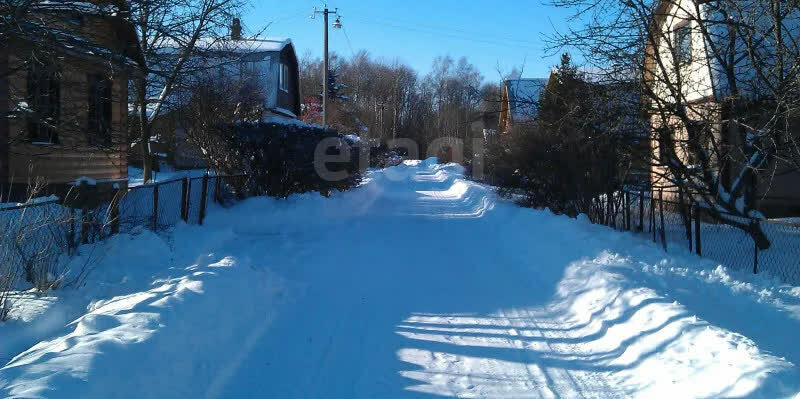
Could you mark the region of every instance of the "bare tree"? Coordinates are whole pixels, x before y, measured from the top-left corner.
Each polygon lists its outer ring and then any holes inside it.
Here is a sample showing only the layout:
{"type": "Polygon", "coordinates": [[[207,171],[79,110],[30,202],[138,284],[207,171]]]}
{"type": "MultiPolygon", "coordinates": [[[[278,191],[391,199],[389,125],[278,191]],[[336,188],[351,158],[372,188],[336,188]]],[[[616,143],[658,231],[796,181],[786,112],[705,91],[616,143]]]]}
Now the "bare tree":
{"type": "MultiPolygon", "coordinates": [[[[422,153],[426,153],[427,146],[436,139],[451,138],[468,144],[473,136],[472,125],[478,115],[492,111],[490,106],[486,110],[487,101],[492,101],[499,107],[496,91],[483,84],[483,78],[474,66],[464,58],[457,60],[447,57],[439,57],[434,63],[433,71],[423,77],[411,68],[399,62],[374,59],[365,51],[359,51],[349,58],[332,55],[332,63],[338,72],[338,82],[347,86],[340,91],[348,98],[330,102],[330,124],[340,130],[385,143],[394,138],[409,138],[417,143],[422,153]]],[[[301,58],[301,85],[304,96],[319,96],[321,91],[322,73],[321,62],[307,54],[301,58]]]]}
{"type": "Polygon", "coordinates": [[[226,152],[230,147],[222,144],[223,137],[219,137],[220,127],[233,125],[244,122],[251,123],[262,121],[265,114],[265,100],[259,77],[250,74],[237,78],[225,75],[212,77],[208,76],[195,81],[187,90],[183,90],[177,101],[176,117],[182,121],[182,128],[189,146],[201,154],[210,168],[229,174],[242,173],[237,169],[241,164],[240,155],[226,152]]]}
{"type": "Polygon", "coordinates": [[[764,0],[743,1],[721,0],[708,2],[685,0],[553,0],[555,6],[577,8],[571,29],[551,37],[553,47],[576,47],[607,81],[639,81],[651,123],[650,141],[654,144],[645,161],[649,164],[654,189],[670,190],[679,198],[705,208],[712,217],[748,232],[762,250],[769,247],[769,241],[758,225],[745,218],[760,217],[769,197],[792,185],[797,186],[796,180],[800,157],[798,149],[799,65],[800,10],[796,1],[764,0]]]}
{"type": "Polygon", "coordinates": [[[147,68],[143,69],[133,83],[133,97],[132,102],[137,121],[138,138],[142,154],[144,181],[151,180],[151,155],[147,144],[152,136],[153,125],[159,116],[171,109],[171,95],[183,82],[185,77],[194,76],[200,70],[212,67],[202,62],[207,53],[219,51],[218,42],[227,35],[234,17],[243,8],[244,2],[239,0],[132,0],[131,5],[132,19],[136,27],[141,49],[147,61],[147,68]]]}

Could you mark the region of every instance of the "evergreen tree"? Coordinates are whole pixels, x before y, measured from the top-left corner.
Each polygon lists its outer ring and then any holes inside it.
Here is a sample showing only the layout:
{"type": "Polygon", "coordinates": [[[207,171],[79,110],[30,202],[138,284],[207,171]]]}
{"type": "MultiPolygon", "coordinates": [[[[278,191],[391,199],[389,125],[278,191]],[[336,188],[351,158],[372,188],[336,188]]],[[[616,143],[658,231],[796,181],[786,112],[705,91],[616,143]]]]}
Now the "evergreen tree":
{"type": "Polygon", "coordinates": [[[338,69],[334,68],[329,70],[328,75],[328,98],[332,99],[347,100],[349,97],[341,93],[341,90],[347,88],[346,84],[337,83],[339,75],[338,69]]]}
{"type": "Polygon", "coordinates": [[[540,99],[539,117],[544,133],[548,136],[559,141],[581,137],[591,136],[591,127],[592,102],[591,87],[586,81],[584,76],[573,63],[569,54],[565,53],[561,55],[561,62],[553,73],[547,87],[540,99]]]}

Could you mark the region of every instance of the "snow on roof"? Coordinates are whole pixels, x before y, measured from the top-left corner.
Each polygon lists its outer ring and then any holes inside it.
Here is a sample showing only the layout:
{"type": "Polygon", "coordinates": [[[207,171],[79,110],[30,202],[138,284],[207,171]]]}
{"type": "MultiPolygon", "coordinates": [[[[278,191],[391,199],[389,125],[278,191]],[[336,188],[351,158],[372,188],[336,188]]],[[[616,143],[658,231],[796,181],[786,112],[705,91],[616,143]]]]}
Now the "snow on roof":
{"type": "Polygon", "coordinates": [[[536,119],[538,112],[538,103],[541,94],[547,86],[548,78],[520,78],[505,80],[505,87],[508,93],[509,108],[511,112],[511,117],[513,121],[520,122],[536,119]]]}
{"type": "Polygon", "coordinates": [[[235,43],[239,43],[241,48],[247,49],[247,51],[270,52],[282,51],[287,46],[292,43],[290,38],[260,38],[258,39],[243,39],[234,41],[235,43]]]}
{"type": "Polygon", "coordinates": [[[120,54],[119,51],[106,47],[88,38],[78,34],[34,21],[26,21],[20,24],[23,36],[29,40],[38,42],[45,46],[56,48],[74,55],[88,57],[98,57],[104,60],[109,60],[131,68],[136,67],[138,63],[137,60],[124,53],[120,54]],[[49,40],[41,40],[46,37],[49,40]]]}
{"type": "Polygon", "coordinates": [[[86,1],[55,1],[45,0],[43,1],[33,2],[30,7],[35,10],[65,12],[75,12],[84,14],[105,15],[118,15],[119,9],[116,5],[110,4],[105,4],[101,5],[86,1]]]}
{"type": "MultiPolygon", "coordinates": [[[[203,51],[213,51],[237,53],[238,52],[246,53],[279,52],[292,43],[290,38],[280,38],[260,37],[258,38],[247,38],[236,40],[228,38],[204,38],[199,40],[196,45],[197,49],[203,51]]],[[[164,47],[177,49],[183,46],[173,46],[169,43],[165,43],[164,47]]]]}

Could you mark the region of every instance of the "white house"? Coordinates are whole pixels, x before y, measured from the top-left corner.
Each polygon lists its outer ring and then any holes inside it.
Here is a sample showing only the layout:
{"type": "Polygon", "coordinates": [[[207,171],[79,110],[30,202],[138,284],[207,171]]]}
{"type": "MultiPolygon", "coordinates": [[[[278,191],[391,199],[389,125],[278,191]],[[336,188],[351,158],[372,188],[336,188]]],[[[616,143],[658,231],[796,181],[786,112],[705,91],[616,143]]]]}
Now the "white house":
{"type": "MultiPolygon", "coordinates": [[[[763,206],[778,209],[778,213],[791,213],[790,208],[800,209],[800,173],[783,170],[772,160],[764,164],[750,165],[749,137],[758,135],[757,131],[748,132],[745,138],[730,120],[740,120],[751,126],[763,125],[759,108],[774,101],[776,71],[780,70],[775,43],[776,35],[771,26],[771,1],[741,2],[713,2],[694,0],[661,0],[658,5],[647,45],[644,78],[658,104],[650,109],[665,109],[672,105],[685,111],[694,128],[689,130],[677,116],[664,117],[664,113],[651,115],[651,128],[656,129],[667,127],[673,134],[674,153],[686,164],[692,165],[697,163],[686,143],[702,139],[711,153],[725,154],[726,160],[712,158],[712,164],[722,165],[719,180],[728,189],[739,182],[737,176],[748,167],[775,169],[775,176],[770,182],[759,186],[759,196],[769,197],[761,202],[763,206]],[[748,104],[747,114],[730,106],[732,98],[748,104]],[[693,138],[697,131],[707,132],[706,138],[693,138]],[[710,142],[714,142],[715,150],[711,151],[710,142]],[[731,148],[726,153],[718,148],[731,148]]],[[[791,53],[797,56],[797,39],[800,35],[800,11],[794,9],[780,24],[783,38],[791,53]]],[[[668,189],[667,168],[656,161],[651,168],[652,187],[668,189]]],[[[670,149],[655,139],[651,144],[654,160],[663,159],[670,149]]],[[[787,62],[783,67],[786,72],[797,66],[792,62],[787,62]]]]}

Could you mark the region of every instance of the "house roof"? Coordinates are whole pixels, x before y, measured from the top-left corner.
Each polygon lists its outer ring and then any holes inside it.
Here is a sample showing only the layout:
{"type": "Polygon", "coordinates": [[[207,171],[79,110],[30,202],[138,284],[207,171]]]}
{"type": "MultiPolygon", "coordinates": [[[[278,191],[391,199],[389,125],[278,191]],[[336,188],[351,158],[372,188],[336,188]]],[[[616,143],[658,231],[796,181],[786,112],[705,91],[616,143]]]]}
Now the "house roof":
{"type": "Polygon", "coordinates": [[[547,86],[548,78],[519,78],[504,81],[504,88],[507,92],[508,98],[508,109],[509,107],[512,122],[523,122],[533,120],[537,118],[539,101],[540,96],[547,86]]]}
{"type": "MultiPolygon", "coordinates": [[[[99,44],[85,37],[63,30],[31,22],[26,22],[18,25],[21,32],[17,37],[39,43],[44,46],[60,50],[66,53],[91,59],[97,59],[104,62],[109,60],[125,67],[132,69],[145,64],[144,60],[137,42],[132,40],[126,42],[122,49],[122,53],[99,44]]],[[[125,31],[126,26],[118,26],[120,38],[130,38],[125,31]]]]}
{"type": "MultiPolygon", "coordinates": [[[[287,38],[272,38],[268,37],[250,38],[246,38],[234,40],[228,37],[220,38],[202,38],[196,43],[194,51],[196,55],[211,58],[222,58],[239,59],[250,62],[262,60],[271,54],[279,53],[288,47],[291,47],[292,56],[296,58],[296,56],[291,39],[287,38]]],[[[171,53],[179,53],[182,47],[171,41],[162,45],[159,51],[166,54],[171,53]]]]}
{"type": "Polygon", "coordinates": [[[88,15],[106,15],[117,16],[122,10],[116,5],[109,2],[100,4],[87,1],[77,1],[61,0],[57,1],[47,0],[42,0],[30,3],[30,9],[36,11],[71,12],[75,12],[88,15]]]}
{"type": "Polygon", "coordinates": [[[103,62],[111,61],[133,69],[137,66],[145,65],[145,61],[140,49],[135,30],[128,17],[129,12],[124,2],[104,2],[98,3],[75,1],[55,1],[46,0],[32,2],[28,13],[24,14],[20,20],[13,24],[7,19],[0,20],[0,26],[10,29],[0,29],[0,37],[4,40],[19,39],[37,43],[43,47],[57,49],[66,53],[90,59],[97,59],[103,62]],[[55,26],[49,20],[38,17],[47,14],[62,15],[69,12],[84,15],[91,15],[102,18],[114,28],[119,48],[109,48],[98,43],[92,33],[81,34],[55,26]]]}
{"type": "Polygon", "coordinates": [[[287,38],[260,38],[254,39],[231,40],[239,45],[237,47],[245,51],[258,52],[277,52],[281,51],[288,46],[292,44],[291,39],[287,38]]]}
{"type": "MultiPolygon", "coordinates": [[[[196,43],[196,48],[202,51],[207,51],[236,54],[237,53],[269,53],[282,51],[288,46],[292,46],[292,41],[288,38],[273,38],[269,37],[251,38],[245,38],[236,40],[225,37],[226,38],[202,38],[196,43]]],[[[179,49],[183,46],[171,46],[168,44],[163,47],[179,49]]]]}

